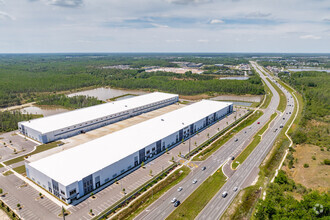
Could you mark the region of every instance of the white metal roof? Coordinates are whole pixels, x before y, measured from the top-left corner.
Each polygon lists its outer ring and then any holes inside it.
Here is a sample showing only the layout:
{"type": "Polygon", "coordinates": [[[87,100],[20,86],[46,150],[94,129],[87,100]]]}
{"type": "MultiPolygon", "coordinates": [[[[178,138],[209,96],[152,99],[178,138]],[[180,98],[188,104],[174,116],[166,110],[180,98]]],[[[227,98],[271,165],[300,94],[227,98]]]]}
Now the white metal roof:
{"type": "Polygon", "coordinates": [[[21,124],[37,131],[44,134],[53,131],[80,124],[84,122],[93,120],[104,117],[134,108],[149,104],[178,96],[179,95],[157,92],[147,94],[118,101],[92,106],[67,112],[46,117],[23,122],[21,124]]]}
{"type": "Polygon", "coordinates": [[[55,180],[66,186],[73,183],[114,163],[161,139],[162,139],[187,126],[198,121],[203,118],[232,104],[232,103],[204,100],[165,114],[102,137],[50,156],[28,164],[54,180],[55,180]]]}

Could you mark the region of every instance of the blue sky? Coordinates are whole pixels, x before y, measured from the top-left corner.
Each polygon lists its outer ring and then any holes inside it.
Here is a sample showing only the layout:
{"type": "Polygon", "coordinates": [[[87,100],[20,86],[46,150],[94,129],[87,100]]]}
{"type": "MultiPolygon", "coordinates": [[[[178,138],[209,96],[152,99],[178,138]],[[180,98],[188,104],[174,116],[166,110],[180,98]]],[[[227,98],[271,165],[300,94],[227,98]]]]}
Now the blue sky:
{"type": "Polygon", "coordinates": [[[282,53],[291,52],[312,52],[330,53],[330,0],[0,0],[0,53],[40,53],[63,52],[278,52],[282,53]]]}

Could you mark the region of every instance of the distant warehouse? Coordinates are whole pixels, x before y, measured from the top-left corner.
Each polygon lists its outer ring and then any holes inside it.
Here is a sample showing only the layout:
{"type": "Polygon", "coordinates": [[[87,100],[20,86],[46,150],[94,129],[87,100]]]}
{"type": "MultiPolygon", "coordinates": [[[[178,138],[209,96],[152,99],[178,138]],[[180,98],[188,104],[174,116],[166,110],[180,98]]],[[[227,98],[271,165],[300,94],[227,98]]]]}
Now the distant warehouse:
{"type": "Polygon", "coordinates": [[[148,162],[154,158],[162,154],[168,149],[175,147],[183,140],[185,140],[234,111],[232,103],[204,100],[199,102],[143,122],[69,149],[35,161],[26,161],[26,172],[28,177],[41,186],[56,196],[69,203],[78,198],[89,193],[95,189],[117,178],[121,178],[143,162],[148,162]]]}
{"type": "Polygon", "coordinates": [[[178,102],[178,95],[156,92],[118,101],[97,105],[55,115],[23,122],[19,122],[18,125],[19,131],[23,134],[31,138],[40,142],[45,143],[72,136],[116,122],[121,120],[157,109],[178,102]]]}

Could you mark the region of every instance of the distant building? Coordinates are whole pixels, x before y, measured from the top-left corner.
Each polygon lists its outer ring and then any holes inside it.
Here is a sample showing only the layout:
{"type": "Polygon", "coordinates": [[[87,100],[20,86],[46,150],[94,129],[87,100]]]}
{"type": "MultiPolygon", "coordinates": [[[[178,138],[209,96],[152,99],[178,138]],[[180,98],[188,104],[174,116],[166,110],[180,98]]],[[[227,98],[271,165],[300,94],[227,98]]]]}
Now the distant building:
{"type": "Polygon", "coordinates": [[[178,102],[178,95],[156,92],[122,100],[98,105],[80,109],[59,114],[18,123],[19,132],[41,143],[45,143],[73,136],[91,130],[117,122],[121,120],[166,106],[178,102]]]}

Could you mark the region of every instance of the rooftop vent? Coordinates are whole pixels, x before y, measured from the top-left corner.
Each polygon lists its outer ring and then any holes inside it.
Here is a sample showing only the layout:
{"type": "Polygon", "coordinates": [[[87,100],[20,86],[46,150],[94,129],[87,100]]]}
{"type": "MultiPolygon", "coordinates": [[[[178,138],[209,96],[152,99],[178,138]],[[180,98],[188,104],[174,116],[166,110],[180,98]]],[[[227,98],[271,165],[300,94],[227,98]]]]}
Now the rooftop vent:
{"type": "Polygon", "coordinates": [[[164,121],[164,119],[161,119],[161,121],[164,121]]]}

